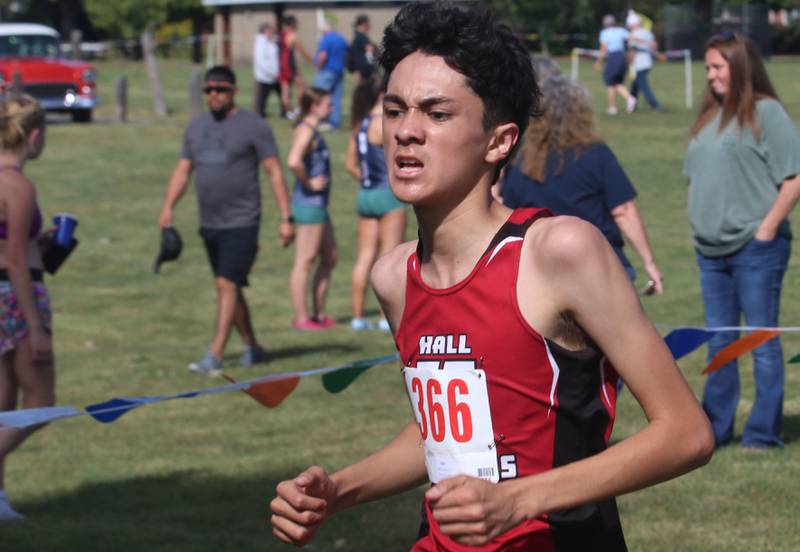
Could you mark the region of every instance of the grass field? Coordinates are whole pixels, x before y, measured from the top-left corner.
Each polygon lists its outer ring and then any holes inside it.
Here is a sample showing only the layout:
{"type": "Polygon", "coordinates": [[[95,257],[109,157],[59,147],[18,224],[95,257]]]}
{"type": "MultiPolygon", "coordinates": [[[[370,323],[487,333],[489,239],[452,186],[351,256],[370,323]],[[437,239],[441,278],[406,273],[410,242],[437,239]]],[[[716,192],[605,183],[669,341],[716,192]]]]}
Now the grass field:
{"type": "MultiPolygon", "coordinates": [[[[108,426],[83,418],[58,422],[32,438],[7,461],[7,488],[15,506],[30,518],[23,524],[0,524],[1,551],[84,550],[284,550],[269,531],[266,509],[276,483],[315,462],[335,470],[383,444],[406,423],[410,415],[396,364],[372,369],[341,395],[327,395],[316,378],[306,378],[281,407],[269,411],[238,393],[171,402],[144,408],[108,426]]],[[[185,365],[200,356],[211,337],[215,297],[202,246],[196,235],[196,210],[192,193],[179,206],[176,223],[185,241],[183,256],[156,276],[149,271],[160,239],[155,223],[187,118],[187,84],[193,67],[170,59],[160,64],[171,115],[165,122],[153,117],[143,66],[124,62],[99,62],[101,102],[94,125],[75,125],[54,116],[44,157],[28,166],[45,212],[70,211],[79,216],[80,247],[58,275],[49,280],[56,316],[58,404],[83,406],[118,396],[167,394],[218,384],[220,380],[188,374],[185,365]],[[128,76],[131,120],[127,125],[113,124],[112,80],[122,74],[128,76]]],[[[618,499],[626,535],[631,551],[792,551],[800,549],[800,367],[787,364],[784,450],[752,455],[735,446],[719,451],[708,466],[681,479],[618,499]]],[[[642,111],[632,116],[606,117],[601,82],[586,64],[581,74],[595,98],[601,131],[640,192],[638,201],[665,278],[666,294],[643,300],[652,320],[662,325],[702,325],[702,307],[686,212],[686,187],[680,171],[692,114],[683,107],[682,65],[660,65],[650,79],[667,112],[642,111]]],[[[272,363],[253,370],[238,368],[239,339],[230,339],[226,370],[241,379],[270,372],[309,369],[393,352],[392,339],[383,333],[356,333],[349,331],[349,272],[354,259],[356,184],[343,172],[345,133],[329,134],[335,171],[331,211],[342,256],[332,281],[329,310],[342,324],[326,333],[292,332],[287,283],[292,253],[277,244],[277,213],[267,191],[261,251],[248,293],[257,332],[273,357],[272,363]]],[[[354,509],[331,520],[319,533],[310,550],[406,550],[416,534],[422,489],[380,503],[354,509]]],[[[790,115],[800,122],[800,82],[797,59],[773,59],[768,68],[790,115]]],[[[795,254],[784,284],[782,324],[800,325],[800,267],[795,254]]],[[[644,418],[629,392],[621,395],[614,439],[622,439],[643,427],[644,418]]],[[[703,386],[704,350],[682,359],[680,365],[698,395],[703,386]]],[[[749,357],[742,362],[744,390],[737,427],[740,431],[754,395],[749,357]]],[[[282,154],[288,153],[291,128],[272,117],[282,154]]],[[[250,105],[250,74],[241,68],[240,105],[250,105]]],[[[786,359],[800,352],[800,338],[788,334],[783,341],[786,359]]],[[[696,91],[703,83],[702,66],[694,65],[696,91]]],[[[369,301],[372,316],[378,314],[374,299],[369,301]]]]}

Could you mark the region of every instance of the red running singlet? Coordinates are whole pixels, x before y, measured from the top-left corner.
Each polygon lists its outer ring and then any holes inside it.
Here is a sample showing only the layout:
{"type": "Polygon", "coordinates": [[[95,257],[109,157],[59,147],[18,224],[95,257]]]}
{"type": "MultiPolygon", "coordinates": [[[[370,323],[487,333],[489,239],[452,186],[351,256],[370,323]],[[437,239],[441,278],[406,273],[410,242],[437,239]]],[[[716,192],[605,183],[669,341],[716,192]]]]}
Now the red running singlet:
{"type": "MultiPolygon", "coordinates": [[[[405,306],[395,342],[412,379],[418,362],[444,370],[468,367],[484,371],[500,481],[537,474],[604,451],[612,430],[615,411],[617,374],[599,351],[592,348],[572,352],[543,337],[524,320],[518,305],[516,289],[521,249],[526,229],[537,219],[551,214],[543,209],[518,209],[508,218],[470,274],[461,282],[447,289],[433,289],[423,282],[420,271],[420,248],[408,258],[405,306]]],[[[614,498],[531,519],[497,537],[480,550],[573,551],[626,551],[626,547],[614,498]]],[[[454,431],[461,439],[468,437],[463,420],[469,416],[462,405],[454,418],[449,412],[435,419],[434,413],[443,411],[441,406],[424,405],[424,392],[410,397],[414,409],[419,399],[426,416],[424,433],[454,431]]],[[[421,533],[413,551],[473,551],[477,548],[461,546],[441,532],[426,501],[421,533]]],[[[433,402],[458,401],[458,394],[444,391],[429,399],[433,402]]]]}

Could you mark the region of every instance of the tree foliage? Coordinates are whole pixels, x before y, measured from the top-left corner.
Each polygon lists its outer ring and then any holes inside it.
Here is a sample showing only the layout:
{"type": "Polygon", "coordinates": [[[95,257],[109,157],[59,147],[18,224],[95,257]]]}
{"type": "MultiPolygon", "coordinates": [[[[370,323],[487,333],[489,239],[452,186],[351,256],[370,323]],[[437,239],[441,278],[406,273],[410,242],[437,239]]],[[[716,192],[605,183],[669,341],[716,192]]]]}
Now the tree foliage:
{"type": "Polygon", "coordinates": [[[84,0],[86,10],[94,26],[110,36],[117,37],[135,37],[150,25],[158,26],[167,22],[191,18],[206,11],[200,0],[84,0]]]}

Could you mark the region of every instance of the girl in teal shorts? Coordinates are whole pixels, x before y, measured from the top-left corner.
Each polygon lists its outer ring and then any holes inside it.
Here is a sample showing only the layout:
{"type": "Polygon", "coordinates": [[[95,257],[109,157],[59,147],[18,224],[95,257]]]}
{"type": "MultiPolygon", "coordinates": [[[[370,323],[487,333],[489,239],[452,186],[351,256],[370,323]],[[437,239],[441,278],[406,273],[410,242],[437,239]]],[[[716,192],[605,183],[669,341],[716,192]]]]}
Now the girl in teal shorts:
{"type": "MultiPolygon", "coordinates": [[[[357,257],[351,276],[352,304],[352,316],[351,327],[355,330],[371,329],[374,325],[364,317],[364,305],[370,271],[378,255],[389,251],[404,240],[406,217],[405,205],[395,198],[389,184],[387,167],[383,149],[382,124],[382,106],[383,96],[381,81],[374,78],[358,85],[353,93],[351,131],[346,160],[346,170],[361,183],[357,200],[358,224],[358,244],[357,257]]],[[[378,328],[388,331],[390,326],[382,316],[378,328]]]]}
{"type": "Polygon", "coordinates": [[[326,92],[313,88],[304,92],[301,98],[301,112],[295,129],[293,142],[288,158],[288,166],[294,173],[296,178],[291,200],[292,216],[296,225],[295,248],[295,258],[290,277],[290,292],[294,313],[293,328],[301,330],[317,330],[327,328],[334,324],[333,319],[325,313],[326,298],[332,270],[338,260],[333,228],[327,211],[331,182],[331,174],[328,147],[317,126],[331,113],[331,98],[326,92]],[[312,310],[308,310],[306,298],[308,291],[308,278],[315,263],[317,263],[311,288],[312,310]]]}

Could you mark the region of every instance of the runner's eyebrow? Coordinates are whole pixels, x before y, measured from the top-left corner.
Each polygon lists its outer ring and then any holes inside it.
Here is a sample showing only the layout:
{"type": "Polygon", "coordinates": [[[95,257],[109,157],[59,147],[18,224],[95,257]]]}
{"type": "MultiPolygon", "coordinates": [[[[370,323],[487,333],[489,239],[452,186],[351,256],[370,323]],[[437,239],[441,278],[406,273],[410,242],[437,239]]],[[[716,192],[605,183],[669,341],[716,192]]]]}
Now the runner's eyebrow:
{"type": "MultiPolygon", "coordinates": [[[[452,103],[455,101],[451,98],[446,96],[430,96],[432,97],[427,97],[418,102],[418,107],[424,110],[428,109],[436,105],[452,103]]],[[[384,103],[394,103],[406,107],[407,105],[405,101],[397,94],[386,93],[384,97],[384,103]]]]}

